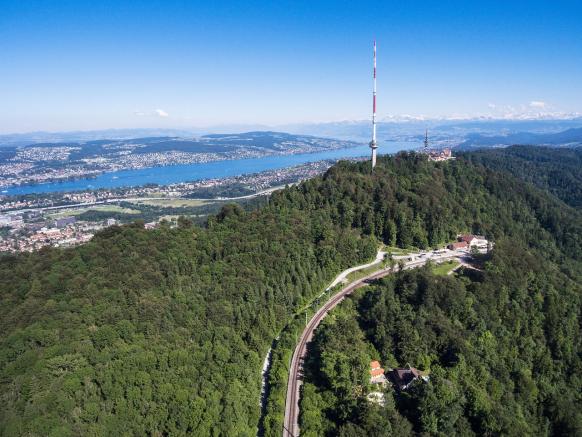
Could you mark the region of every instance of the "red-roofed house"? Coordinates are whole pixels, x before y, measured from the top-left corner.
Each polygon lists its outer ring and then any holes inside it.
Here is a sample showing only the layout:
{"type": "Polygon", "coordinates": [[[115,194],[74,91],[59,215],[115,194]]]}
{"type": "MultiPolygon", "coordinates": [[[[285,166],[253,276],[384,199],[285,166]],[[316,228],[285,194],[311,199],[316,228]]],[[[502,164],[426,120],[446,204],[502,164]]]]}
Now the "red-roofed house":
{"type": "Polygon", "coordinates": [[[459,241],[464,242],[465,242],[468,244],[470,244],[475,238],[473,235],[469,234],[459,235],[459,241]]]}
{"type": "Polygon", "coordinates": [[[466,248],[469,246],[467,242],[465,241],[459,241],[461,242],[457,242],[449,244],[447,247],[450,250],[455,250],[459,249],[466,248]]]}
{"type": "Polygon", "coordinates": [[[488,241],[485,237],[477,235],[465,234],[463,234],[458,237],[459,242],[465,242],[470,246],[487,246],[488,241]]]}
{"type": "Polygon", "coordinates": [[[384,374],[384,369],[380,368],[378,369],[371,369],[370,372],[372,378],[374,378],[376,377],[384,374]]]}
{"type": "Polygon", "coordinates": [[[384,374],[384,370],[380,365],[379,361],[372,361],[370,364],[370,383],[375,384],[383,384],[387,382],[386,378],[384,374]]]}

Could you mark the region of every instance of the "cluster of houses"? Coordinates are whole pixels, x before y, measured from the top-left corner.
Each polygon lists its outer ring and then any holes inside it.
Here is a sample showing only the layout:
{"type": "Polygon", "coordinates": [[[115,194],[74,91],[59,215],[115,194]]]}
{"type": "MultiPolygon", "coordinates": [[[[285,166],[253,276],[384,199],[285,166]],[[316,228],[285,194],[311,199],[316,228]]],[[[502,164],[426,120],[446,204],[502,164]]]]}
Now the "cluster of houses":
{"type": "Polygon", "coordinates": [[[88,242],[93,236],[95,232],[100,230],[107,226],[115,225],[117,221],[111,217],[104,222],[95,223],[87,222],[78,222],[75,216],[59,217],[52,222],[44,221],[29,223],[18,228],[14,226],[8,235],[0,236],[0,252],[32,252],[46,246],[65,247],[69,247],[88,242]]]}
{"type": "Polygon", "coordinates": [[[75,229],[72,225],[60,228],[49,228],[43,227],[30,235],[8,238],[0,238],[0,252],[31,252],[39,249],[45,246],[68,247],[85,243],[93,237],[93,233],[87,232],[85,229],[83,233],[79,229],[75,229]]]}
{"type": "Polygon", "coordinates": [[[457,241],[448,245],[447,248],[451,250],[462,249],[470,249],[474,247],[481,249],[489,249],[489,241],[483,236],[474,235],[470,234],[463,234],[458,236],[457,241]]]}

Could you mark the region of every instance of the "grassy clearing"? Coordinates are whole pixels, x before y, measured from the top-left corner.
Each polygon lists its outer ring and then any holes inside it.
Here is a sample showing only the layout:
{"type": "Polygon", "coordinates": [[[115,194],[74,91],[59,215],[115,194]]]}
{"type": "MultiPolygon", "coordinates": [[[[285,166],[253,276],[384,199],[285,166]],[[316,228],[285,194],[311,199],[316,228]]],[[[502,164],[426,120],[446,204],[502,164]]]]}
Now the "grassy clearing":
{"type": "Polygon", "coordinates": [[[443,263],[435,265],[432,268],[432,273],[436,275],[446,276],[452,270],[459,266],[460,264],[458,261],[450,260],[443,263]]]}
{"type": "Polygon", "coordinates": [[[421,250],[419,249],[414,248],[408,249],[406,249],[395,247],[384,246],[382,250],[383,250],[388,253],[393,253],[391,254],[396,256],[403,255],[407,255],[417,253],[421,250]]]}
{"type": "Polygon", "coordinates": [[[124,208],[117,205],[109,205],[96,205],[88,207],[78,208],[62,209],[55,212],[49,213],[46,217],[50,219],[57,219],[70,216],[77,216],[82,214],[88,211],[96,211],[116,213],[133,214],[138,214],[142,211],[128,208],[124,208]]]}

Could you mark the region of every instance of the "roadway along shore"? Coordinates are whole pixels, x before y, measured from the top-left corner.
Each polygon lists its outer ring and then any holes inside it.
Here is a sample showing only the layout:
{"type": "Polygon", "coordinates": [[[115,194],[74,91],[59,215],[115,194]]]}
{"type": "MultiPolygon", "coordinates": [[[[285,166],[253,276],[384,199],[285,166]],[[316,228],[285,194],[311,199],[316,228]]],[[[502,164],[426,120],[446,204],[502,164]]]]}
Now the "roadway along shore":
{"type": "MultiPolygon", "coordinates": [[[[336,294],[331,297],[315,314],[307,324],[294,351],[290,366],[284,420],[283,437],[299,437],[299,427],[298,423],[300,390],[302,383],[302,369],[307,350],[307,345],[312,339],[315,330],[325,316],[347,296],[366,284],[367,281],[381,278],[390,274],[393,270],[387,268],[372,273],[349,284],[336,294]]],[[[438,263],[454,259],[458,259],[462,262],[470,258],[470,254],[464,250],[447,250],[442,253],[429,254],[421,253],[406,256],[411,260],[404,264],[404,269],[411,269],[425,265],[429,260],[438,263]]]]}
{"type": "Polygon", "coordinates": [[[70,209],[88,207],[110,203],[125,202],[134,202],[158,200],[192,200],[209,202],[228,201],[234,201],[269,195],[275,191],[284,188],[284,186],[276,186],[252,194],[235,197],[198,198],[192,198],[172,197],[168,196],[162,197],[123,197],[100,200],[101,201],[79,203],[75,204],[69,204],[46,207],[31,207],[14,210],[6,211],[6,213],[13,214],[18,214],[33,210],[34,211],[46,211],[62,209],[70,209]]]}

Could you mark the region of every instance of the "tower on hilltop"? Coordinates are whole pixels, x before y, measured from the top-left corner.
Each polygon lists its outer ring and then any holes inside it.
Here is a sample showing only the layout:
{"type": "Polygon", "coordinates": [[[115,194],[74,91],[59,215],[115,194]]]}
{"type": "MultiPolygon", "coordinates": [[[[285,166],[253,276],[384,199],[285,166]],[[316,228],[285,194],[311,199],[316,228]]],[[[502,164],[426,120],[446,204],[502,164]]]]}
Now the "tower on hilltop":
{"type": "Polygon", "coordinates": [[[373,103],[372,126],[372,139],[369,145],[371,149],[371,166],[373,170],[376,165],[377,148],[376,131],[376,41],[374,41],[373,50],[373,103]]]}

